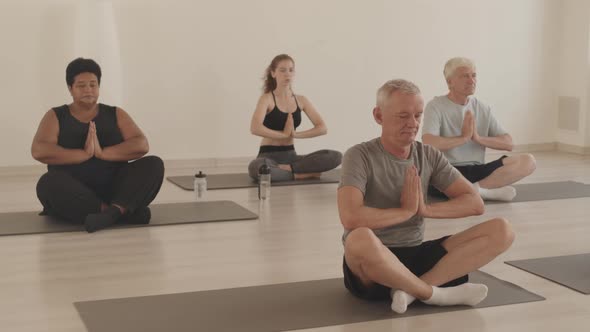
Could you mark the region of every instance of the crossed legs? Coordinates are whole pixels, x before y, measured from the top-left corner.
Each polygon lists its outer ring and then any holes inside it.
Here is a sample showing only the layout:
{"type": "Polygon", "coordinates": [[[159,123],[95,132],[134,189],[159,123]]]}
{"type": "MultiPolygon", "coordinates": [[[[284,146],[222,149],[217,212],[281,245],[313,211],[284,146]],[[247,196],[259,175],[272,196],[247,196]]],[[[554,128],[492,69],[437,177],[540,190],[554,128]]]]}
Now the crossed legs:
{"type": "Polygon", "coordinates": [[[40,178],[37,184],[37,195],[44,208],[44,212],[49,213],[75,223],[84,223],[88,231],[92,232],[111,225],[122,217],[126,222],[137,223],[149,223],[150,213],[147,207],[156,196],[163,181],[164,167],[162,160],[155,156],[148,156],[122,166],[115,176],[111,185],[111,198],[101,197],[91,188],[66,172],[54,170],[46,173],[40,178]]]}
{"type": "MultiPolygon", "coordinates": [[[[368,288],[375,284],[383,285],[389,288],[401,291],[398,301],[403,303],[391,303],[397,306],[398,312],[404,312],[407,306],[416,298],[430,304],[446,305],[455,304],[473,304],[482,300],[483,287],[461,286],[444,289],[436,287],[458,278],[481,267],[488,263],[508,248],[514,239],[514,235],[508,222],[501,218],[495,218],[465,230],[446,239],[442,244],[447,253],[428,271],[419,277],[415,275],[386,247],[380,241],[369,228],[358,228],[351,232],[345,240],[345,260],[348,267],[364,286],[368,288]]],[[[486,287],[484,296],[488,293],[486,287]]]]}
{"type": "Polygon", "coordinates": [[[530,154],[522,154],[520,155],[510,156],[502,160],[503,166],[499,167],[488,176],[478,182],[481,188],[490,189],[498,188],[512,184],[533,173],[536,168],[536,162],[534,157],[530,154]]]}
{"type": "Polygon", "coordinates": [[[516,195],[516,189],[510,185],[531,174],[536,169],[536,162],[534,157],[530,154],[522,154],[508,157],[504,157],[486,164],[478,165],[455,166],[470,182],[472,182],[484,200],[492,200],[511,201],[516,195]]]}
{"type": "Polygon", "coordinates": [[[272,181],[284,181],[297,180],[320,177],[322,173],[335,168],[340,165],[342,157],[340,152],[332,150],[321,150],[305,155],[297,155],[294,150],[262,153],[254,160],[250,162],[248,169],[251,178],[258,180],[258,171],[260,167],[265,164],[270,167],[272,181]]]}

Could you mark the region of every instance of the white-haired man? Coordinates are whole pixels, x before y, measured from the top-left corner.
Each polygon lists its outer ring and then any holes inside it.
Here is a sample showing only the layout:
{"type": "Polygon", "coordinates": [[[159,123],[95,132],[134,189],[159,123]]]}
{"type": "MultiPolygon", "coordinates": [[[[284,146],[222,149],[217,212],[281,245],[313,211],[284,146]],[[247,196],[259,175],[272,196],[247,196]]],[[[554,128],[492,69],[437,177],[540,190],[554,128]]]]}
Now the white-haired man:
{"type": "Polygon", "coordinates": [[[417,86],[407,80],[392,80],[384,84],[377,92],[377,105],[373,111],[374,119],[382,128],[380,137],[351,147],[343,157],[341,180],[338,191],[338,206],[341,222],[344,228],[344,256],[343,269],[345,286],[354,295],[367,300],[380,300],[392,298],[392,310],[402,314],[415,299],[434,305],[477,304],[487,296],[486,285],[468,283],[468,274],[491,261],[511,245],[514,235],[508,222],[502,218],[494,218],[456,234],[424,242],[424,218],[456,218],[481,214],[484,209],[483,201],[473,187],[447,160],[439,150],[415,141],[424,107],[424,101],[417,86]],[[426,205],[425,193],[430,183],[451,198],[447,201],[426,205]]]}
{"type": "MultiPolygon", "coordinates": [[[[484,200],[494,200],[511,201],[516,195],[515,188],[510,185],[531,174],[536,168],[535,158],[530,154],[504,156],[492,162],[485,163],[485,152],[486,148],[509,151],[513,149],[512,137],[504,130],[492,114],[490,107],[473,96],[477,83],[476,68],[474,62],[466,58],[458,57],[448,60],[444,68],[444,74],[449,90],[447,95],[436,97],[427,104],[425,111],[422,139],[423,143],[431,145],[442,151],[447,158],[476,188],[484,200]]],[[[442,194],[434,188],[430,188],[430,193],[436,195],[442,194]]]]}

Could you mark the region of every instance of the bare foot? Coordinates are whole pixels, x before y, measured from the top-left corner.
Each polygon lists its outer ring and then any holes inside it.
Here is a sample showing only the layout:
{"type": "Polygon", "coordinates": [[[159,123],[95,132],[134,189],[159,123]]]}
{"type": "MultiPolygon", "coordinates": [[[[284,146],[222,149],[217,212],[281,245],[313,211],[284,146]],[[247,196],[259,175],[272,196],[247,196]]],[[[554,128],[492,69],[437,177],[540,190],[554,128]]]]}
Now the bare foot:
{"type": "Polygon", "coordinates": [[[315,178],[319,178],[321,175],[321,173],[298,173],[294,174],[294,180],[299,180],[315,178]]]}
{"type": "Polygon", "coordinates": [[[283,170],[285,170],[291,172],[292,170],[291,166],[287,164],[279,164],[278,167],[283,170]]]}

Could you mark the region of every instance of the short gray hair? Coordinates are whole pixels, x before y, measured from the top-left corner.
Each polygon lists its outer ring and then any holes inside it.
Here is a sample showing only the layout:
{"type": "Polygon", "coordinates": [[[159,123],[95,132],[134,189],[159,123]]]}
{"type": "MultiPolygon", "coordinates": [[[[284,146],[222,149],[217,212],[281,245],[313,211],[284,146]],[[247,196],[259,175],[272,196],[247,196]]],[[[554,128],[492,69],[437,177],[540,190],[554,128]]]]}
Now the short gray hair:
{"type": "Polygon", "coordinates": [[[399,91],[405,94],[417,95],[421,94],[420,90],[417,85],[407,80],[401,79],[393,79],[395,80],[390,80],[381,86],[377,92],[377,96],[376,101],[378,107],[383,107],[388,98],[395,92],[399,91]]]}
{"type": "Polygon", "coordinates": [[[444,67],[443,73],[446,80],[448,80],[455,72],[458,68],[463,67],[467,67],[473,70],[475,70],[476,69],[475,64],[472,60],[467,58],[461,57],[456,57],[447,61],[444,67]]]}

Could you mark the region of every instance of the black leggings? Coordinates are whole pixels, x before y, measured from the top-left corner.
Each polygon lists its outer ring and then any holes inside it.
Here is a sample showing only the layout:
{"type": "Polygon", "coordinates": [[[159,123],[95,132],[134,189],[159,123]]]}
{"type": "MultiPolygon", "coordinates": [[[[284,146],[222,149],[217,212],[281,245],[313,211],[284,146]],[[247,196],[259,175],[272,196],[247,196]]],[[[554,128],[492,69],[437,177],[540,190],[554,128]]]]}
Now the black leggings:
{"type": "Polygon", "coordinates": [[[280,181],[289,181],[294,179],[294,173],[322,173],[333,169],[341,164],[342,156],[340,152],[332,150],[321,150],[305,155],[297,155],[295,151],[292,147],[286,150],[281,150],[266,152],[260,152],[255,160],[251,161],[248,167],[249,174],[252,179],[258,180],[258,172],[260,167],[265,164],[269,166],[271,171],[271,181],[275,182],[280,181]],[[279,168],[278,164],[289,164],[293,171],[289,171],[279,168]]]}
{"type": "Polygon", "coordinates": [[[113,178],[110,195],[103,200],[88,186],[64,171],[52,170],[41,176],[36,186],[37,196],[44,208],[42,214],[47,214],[62,218],[70,222],[83,223],[88,214],[101,212],[101,204],[115,204],[126,209],[126,214],[130,214],[139,208],[146,207],[151,203],[158,193],[162,184],[164,175],[164,165],[162,160],[155,156],[148,156],[126,164],[120,167],[113,178]]]}

